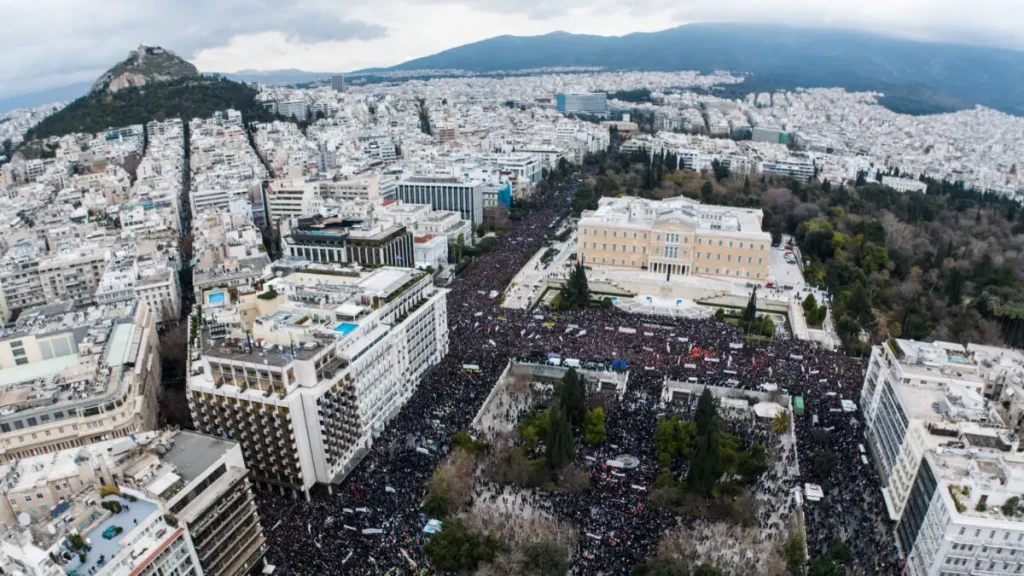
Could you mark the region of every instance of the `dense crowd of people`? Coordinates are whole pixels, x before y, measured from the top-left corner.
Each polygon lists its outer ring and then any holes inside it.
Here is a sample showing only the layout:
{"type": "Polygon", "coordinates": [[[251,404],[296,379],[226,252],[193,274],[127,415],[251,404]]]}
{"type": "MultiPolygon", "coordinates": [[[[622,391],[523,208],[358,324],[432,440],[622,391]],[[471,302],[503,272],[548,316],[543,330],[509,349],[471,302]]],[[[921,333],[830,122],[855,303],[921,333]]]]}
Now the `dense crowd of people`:
{"type": "MultiPolygon", "coordinates": [[[[430,565],[424,553],[426,516],[421,509],[428,479],[445,457],[453,434],[468,427],[511,358],[558,353],[561,357],[629,365],[628,387],[617,407],[608,414],[606,442],[580,453],[579,463],[590,480],[587,491],[523,495],[519,507],[534,506],[575,527],[579,536],[572,560],[575,574],[622,574],[651,554],[663,534],[679,522],[675,515],[648,502],[658,471],[652,443],[663,379],[697,378],[702,384],[751,388],[769,382],[807,399],[807,414],[795,417],[800,458],[828,449],[840,460],[835,474],[822,483],[801,460],[799,477],[780,487],[785,490],[808,481],[823,484],[827,494],[823,501],[806,505],[808,543],[812,558],[822,553],[835,535],[854,545],[854,573],[898,573],[898,560],[872,468],[861,463],[858,445],[864,438],[853,414],[829,412],[838,398],[858,399],[865,363],[818,349],[805,342],[779,339],[771,344],[744,343],[737,328],[714,320],[688,320],[630,315],[616,309],[591,308],[550,314],[503,309],[487,294],[504,289],[509,277],[550,241],[550,222],[566,213],[577,178],[562,183],[535,211],[511,225],[494,250],[475,261],[453,285],[448,296],[450,352],[431,373],[352,473],[330,493],[315,489],[310,502],[281,496],[277,491],[259,490],[261,514],[271,546],[267,560],[287,575],[419,573],[430,565]],[[811,413],[824,418],[818,425],[831,427],[827,448],[811,440],[811,413]],[[630,470],[609,469],[604,462],[621,454],[634,455],[641,464],[630,470]],[[465,363],[480,367],[478,371],[463,371],[465,363]]],[[[764,519],[777,537],[782,510],[772,509],[764,519]]],[[[762,503],[765,508],[792,506],[787,493],[762,503]]],[[[683,522],[702,523],[700,518],[685,518],[683,522]]],[[[781,452],[793,464],[794,454],[781,452]]],[[[770,474],[764,482],[781,479],[770,474]]]]}

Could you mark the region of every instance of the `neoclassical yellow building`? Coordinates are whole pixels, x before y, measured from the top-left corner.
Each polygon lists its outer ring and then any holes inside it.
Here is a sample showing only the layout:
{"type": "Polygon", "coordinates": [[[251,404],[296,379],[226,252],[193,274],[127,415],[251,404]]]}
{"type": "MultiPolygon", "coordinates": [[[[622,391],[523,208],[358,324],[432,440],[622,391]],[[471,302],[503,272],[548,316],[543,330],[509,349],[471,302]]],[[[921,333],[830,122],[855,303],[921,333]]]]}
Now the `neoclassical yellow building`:
{"type": "Polygon", "coordinates": [[[734,208],[701,204],[686,198],[677,198],[661,201],[631,197],[601,198],[597,211],[584,211],[578,224],[578,256],[584,265],[635,269],[666,273],[667,277],[674,275],[705,275],[764,282],[769,276],[771,235],[761,230],[763,212],[759,209],[734,208]]]}

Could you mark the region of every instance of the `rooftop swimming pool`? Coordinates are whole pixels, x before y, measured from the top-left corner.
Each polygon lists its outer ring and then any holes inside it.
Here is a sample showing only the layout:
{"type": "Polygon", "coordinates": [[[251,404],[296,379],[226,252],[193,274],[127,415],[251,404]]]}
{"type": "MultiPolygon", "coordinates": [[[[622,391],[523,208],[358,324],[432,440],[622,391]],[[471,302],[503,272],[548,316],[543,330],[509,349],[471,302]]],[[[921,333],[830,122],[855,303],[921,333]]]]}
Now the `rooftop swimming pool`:
{"type": "Polygon", "coordinates": [[[357,324],[345,322],[340,324],[334,328],[334,332],[341,334],[342,336],[346,336],[356,330],[360,326],[357,324]]]}
{"type": "Polygon", "coordinates": [[[207,298],[207,302],[210,304],[219,304],[225,301],[225,292],[216,292],[214,293],[210,293],[207,298]]]}

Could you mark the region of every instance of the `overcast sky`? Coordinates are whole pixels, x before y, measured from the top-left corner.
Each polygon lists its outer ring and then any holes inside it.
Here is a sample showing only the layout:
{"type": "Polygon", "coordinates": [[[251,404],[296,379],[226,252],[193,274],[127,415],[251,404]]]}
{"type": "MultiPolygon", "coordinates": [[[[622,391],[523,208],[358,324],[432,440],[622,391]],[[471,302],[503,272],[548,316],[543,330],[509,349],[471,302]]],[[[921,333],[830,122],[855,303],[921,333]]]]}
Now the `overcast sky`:
{"type": "Polygon", "coordinates": [[[192,61],[203,72],[235,72],[248,69],[269,70],[289,68],[329,72],[392,65],[466,43],[504,34],[533,35],[557,31],[610,35],[659,30],[691,22],[735,21],[854,28],[913,38],[943,40],[1024,49],[1024,0],[449,0],[31,0],[0,0],[0,12],[3,16],[5,55],[0,60],[0,98],[93,80],[140,43],[161,45],[192,61]]]}

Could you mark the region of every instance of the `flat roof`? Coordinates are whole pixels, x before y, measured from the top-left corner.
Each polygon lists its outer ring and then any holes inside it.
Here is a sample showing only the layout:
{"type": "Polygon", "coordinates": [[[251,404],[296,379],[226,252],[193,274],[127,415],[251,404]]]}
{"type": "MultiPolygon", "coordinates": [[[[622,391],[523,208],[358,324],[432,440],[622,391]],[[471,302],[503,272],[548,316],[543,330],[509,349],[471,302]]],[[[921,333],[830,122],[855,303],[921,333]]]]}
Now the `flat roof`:
{"type": "Polygon", "coordinates": [[[0,386],[7,386],[57,375],[78,363],[79,355],[71,354],[42,361],[0,370],[0,386]]]}
{"type": "Polygon", "coordinates": [[[114,366],[123,364],[131,343],[135,327],[133,323],[128,324],[120,324],[114,327],[105,357],[104,364],[108,366],[114,366]]]}
{"type": "Polygon", "coordinates": [[[186,483],[190,483],[207,470],[237,444],[228,440],[187,431],[182,431],[173,437],[174,445],[167,453],[162,456],[162,460],[175,466],[178,475],[182,477],[186,483]]]}

